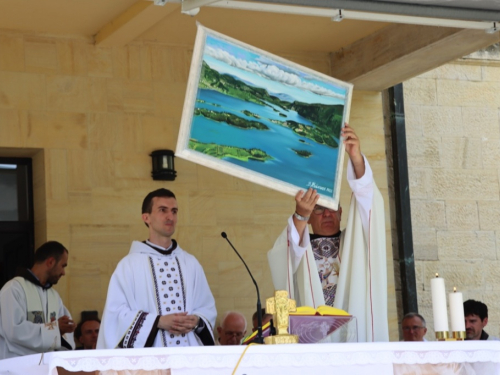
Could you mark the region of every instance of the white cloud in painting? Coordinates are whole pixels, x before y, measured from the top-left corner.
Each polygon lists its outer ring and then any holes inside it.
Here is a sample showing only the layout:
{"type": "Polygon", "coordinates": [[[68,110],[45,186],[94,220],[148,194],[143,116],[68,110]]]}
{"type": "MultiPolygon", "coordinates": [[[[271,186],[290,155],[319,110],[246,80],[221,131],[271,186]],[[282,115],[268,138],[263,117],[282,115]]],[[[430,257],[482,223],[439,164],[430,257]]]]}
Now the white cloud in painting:
{"type": "Polygon", "coordinates": [[[210,56],[231,66],[258,74],[271,80],[312,92],[319,95],[344,99],[344,96],[319,85],[309,82],[304,81],[297,75],[284,70],[275,65],[263,63],[258,61],[247,61],[243,59],[237,58],[226,51],[208,46],[207,47],[205,52],[210,56]]]}

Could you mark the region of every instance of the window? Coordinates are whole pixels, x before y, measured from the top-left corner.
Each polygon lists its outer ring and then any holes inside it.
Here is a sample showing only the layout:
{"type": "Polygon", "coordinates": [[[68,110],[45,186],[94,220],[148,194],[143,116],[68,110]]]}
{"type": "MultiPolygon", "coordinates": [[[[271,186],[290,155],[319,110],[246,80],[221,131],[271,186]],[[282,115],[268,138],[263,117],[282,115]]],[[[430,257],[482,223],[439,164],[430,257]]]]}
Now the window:
{"type": "Polygon", "coordinates": [[[24,268],[31,267],[34,253],[34,228],[32,174],[32,164],[31,159],[19,158],[0,158],[0,288],[13,277],[19,267],[24,268]]]}

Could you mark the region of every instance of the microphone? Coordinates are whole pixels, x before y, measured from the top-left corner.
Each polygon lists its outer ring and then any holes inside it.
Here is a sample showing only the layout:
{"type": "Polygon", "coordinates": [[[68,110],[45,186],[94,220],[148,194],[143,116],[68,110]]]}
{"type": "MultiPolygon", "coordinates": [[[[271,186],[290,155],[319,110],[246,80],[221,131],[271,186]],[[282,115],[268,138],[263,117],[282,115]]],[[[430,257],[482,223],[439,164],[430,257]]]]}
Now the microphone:
{"type": "Polygon", "coordinates": [[[221,236],[226,240],[237,255],[241,260],[246,268],[256,288],[257,294],[257,319],[258,325],[257,330],[257,334],[253,342],[262,344],[264,343],[264,339],[262,335],[262,313],[260,297],[259,289],[257,284],[252,274],[247,265],[241,256],[236,249],[232,244],[228,238],[226,232],[221,232],[221,236]]]}

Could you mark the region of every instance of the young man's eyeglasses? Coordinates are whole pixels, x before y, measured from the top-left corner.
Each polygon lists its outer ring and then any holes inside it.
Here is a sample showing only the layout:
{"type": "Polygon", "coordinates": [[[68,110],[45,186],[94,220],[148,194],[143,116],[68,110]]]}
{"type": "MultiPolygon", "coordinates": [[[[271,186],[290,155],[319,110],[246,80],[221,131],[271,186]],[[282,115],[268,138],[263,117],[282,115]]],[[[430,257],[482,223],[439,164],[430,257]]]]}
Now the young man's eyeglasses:
{"type": "Polygon", "coordinates": [[[323,214],[325,210],[327,210],[331,213],[335,213],[337,211],[332,209],[320,206],[315,206],[313,210],[313,213],[317,215],[319,215],[323,214]]]}

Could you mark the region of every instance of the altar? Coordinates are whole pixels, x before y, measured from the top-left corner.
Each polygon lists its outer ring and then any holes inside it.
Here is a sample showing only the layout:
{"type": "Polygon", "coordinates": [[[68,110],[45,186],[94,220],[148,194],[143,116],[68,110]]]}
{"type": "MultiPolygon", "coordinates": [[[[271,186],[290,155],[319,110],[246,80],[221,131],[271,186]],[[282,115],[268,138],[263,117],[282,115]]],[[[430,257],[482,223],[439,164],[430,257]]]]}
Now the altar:
{"type": "Polygon", "coordinates": [[[263,374],[285,374],[300,375],[323,372],[355,375],[370,374],[385,375],[456,374],[471,375],[475,374],[500,375],[500,341],[464,341],[462,342],[406,342],[267,345],[164,348],[64,351],[33,355],[0,361],[0,374],[12,374],[55,375],[59,374],[126,375],[155,375],[234,374],[242,375],[263,374]]]}

